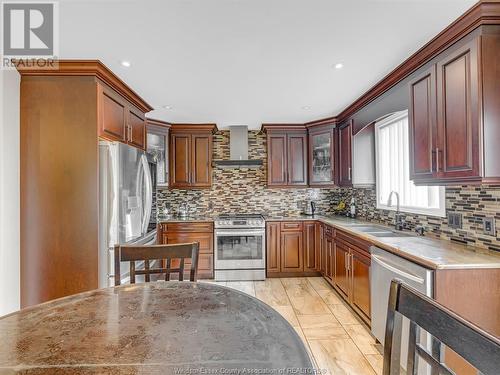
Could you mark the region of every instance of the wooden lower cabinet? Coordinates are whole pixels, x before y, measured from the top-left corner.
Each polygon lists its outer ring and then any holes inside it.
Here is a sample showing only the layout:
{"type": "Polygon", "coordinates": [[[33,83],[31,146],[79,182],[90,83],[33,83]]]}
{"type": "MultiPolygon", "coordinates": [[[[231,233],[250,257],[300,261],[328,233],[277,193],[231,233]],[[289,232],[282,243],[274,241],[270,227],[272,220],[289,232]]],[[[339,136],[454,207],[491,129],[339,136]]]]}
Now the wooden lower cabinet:
{"type": "Polygon", "coordinates": [[[320,273],[324,276],[326,272],[326,261],[327,257],[326,256],[325,235],[325,228],[324,224],[318,222],[319,226],[319,257],[320,255],[319,264],[319,269],[320,273]]]}
{"type": "Polygon", "coordinates": [[[317,271],[318,267],[319,267],[318,263],[317,248],[317,223],[313,221],[308,222],[304,222],[303,227],[304,239],[304,271],[308,271],[313,272],[317,271]]]}
{"type": "Polygon", "coordinates": [[[332,281],[333,281],[334,277],[334,273],[335,267],[333,259],[334,255],[334,248],[333,239],[330,235],[326,235],[324,241],[325,268],[325,272],[324,276],[328,279],[332,281]]]}
{"type": "Polygon", "coordinates": [[[281,272],[303,272],[304,268],[303,263],[304,254],[303,247],[303,231],[293,231],[289,232],[282,232],[281,237],[281,272]]]}
{"type": "Polygon", "coordinates": [[[370,281],[369,277],[370,261],[369,243],[342,231],[336,230],[329,225],[314,221],[291,221],[287,222],[266,222],[266,259],[267,277],[309,276],[322,275],[369,325],[370,319],[370,281]]]}
{"type": "Polygon", "coordinates": [[[290,221],[288,222],[270,222],[266,223],[266,263],[267,277],[302,276],[318,276],[320,259],[319,248],[318,242],[320,233],[320,228],[315,221],[290,221]]]}
{"type": "Polygon", "coordinates": [[[319,269],[322,275],[351,306],[360,316],[366,323],[370,324],[370,277],[369,279],[371,259],[369,248],[370,244],[354,236],[349,235],[326,224],[321,224],[322,243],[319,269]]]}
{"type": "Polygon", "coordinates": [[[348,267],[349,263],[348,259],[349,255],[349,249],[344,243],[339,241],[335,241],[334,246],[334,278],[333,276],[334,285],[339,292],[341,294],[346,298],[348,298],[349,292],[349,276],[348,267]]]}
{"type": "Polygon", "coordinates": [[[370,255],[363,252],[351,249],[350,258],[351,294],[351,303],[357,312],[364,315],[369,320],[371,316],[370,305],[370,271],[371,259],[370,255]]]}
{"type": "Polygon", "coordinates": [[[334,287],[345,299],[366,323],[370,324],[371,315],[370,304],[370,273],[371,257],[369,249],[370,244],[356,237],[337,230],[334,241],[334,255],[335,264],[334,287]]]}
{"type": "Polygon", "coordinates": [[[275,273],[279,273],[281,269],[281,249],[280,226],[279,222],[266,223],[266,265],[267,273],[268,277],[275,273]]]}
{"type": "MultiPolygon", "coordinates": [[[[159,238],[161,244],[171,244],[191,242],[199,242],[199,249],[198,270],[197,279],[208,279],[213,278],[214,258],[214,250],[213,223],[209,222],[188,222],[186,223],[162,223],[160,226],[160,234],[159,238]]],[[[171,267],[178,267],[177,262],[173,261],[171,267]]],[[[186,260],[187,268],[189,268],[190,262],[186,260]]],[[[187,272],[184,277],[187,277],[187,272]]]]}

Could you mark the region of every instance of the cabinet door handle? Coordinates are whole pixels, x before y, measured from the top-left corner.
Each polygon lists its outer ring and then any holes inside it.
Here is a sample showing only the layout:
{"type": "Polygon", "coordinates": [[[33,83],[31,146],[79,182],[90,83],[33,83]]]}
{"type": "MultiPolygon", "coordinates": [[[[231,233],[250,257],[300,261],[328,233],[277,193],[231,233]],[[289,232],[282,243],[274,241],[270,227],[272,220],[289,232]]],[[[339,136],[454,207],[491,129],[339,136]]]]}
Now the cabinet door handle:
{"type": "Polygon", "coordinates": [[[130,124],[129,126],[130,142],[134,141],[133,140],[133,136],[132,127],[130,124]]]}
{"type": "Polygon", "coordinates": [[[439,167],[439,155],[440,151],[438,147],[436,147],[436,172],[439,172],[440,168],[439,167]]]}
{"type": "Polygon", "coordinates": [[[350,166],[348,169],[348,179],[350,182],[351,178],[351,172],[352,168],[350,166]]]}
{"type": "Polygon", "coordinates": [[[431,172],[437,172],[436,161],[437,156],[436,155],[436,149],[432,149],[434,150],[431,150],[431,172]]]}

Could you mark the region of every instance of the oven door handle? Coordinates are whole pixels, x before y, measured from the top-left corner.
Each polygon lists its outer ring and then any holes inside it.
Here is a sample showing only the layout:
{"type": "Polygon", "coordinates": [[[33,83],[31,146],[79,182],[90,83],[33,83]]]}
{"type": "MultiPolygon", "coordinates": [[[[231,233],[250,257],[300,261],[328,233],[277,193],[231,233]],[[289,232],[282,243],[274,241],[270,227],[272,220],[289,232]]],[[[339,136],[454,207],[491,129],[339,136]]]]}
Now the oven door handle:
{"type": "Polygon", "coordinates": [[[229,230],[231,231],[225,230],[227,231],[221,230],[216,230],[215,233],[216,236],[264,236],[265,234],[265,230],[229,230]]]}

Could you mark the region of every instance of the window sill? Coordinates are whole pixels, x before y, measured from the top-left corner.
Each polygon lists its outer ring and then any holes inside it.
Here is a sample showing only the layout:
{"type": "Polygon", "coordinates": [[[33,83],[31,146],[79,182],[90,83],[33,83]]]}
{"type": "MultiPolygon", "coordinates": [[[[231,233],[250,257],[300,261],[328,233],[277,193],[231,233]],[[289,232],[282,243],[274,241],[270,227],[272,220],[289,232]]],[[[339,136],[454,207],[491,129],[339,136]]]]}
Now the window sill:
{"type": "MultiPolygon", "coordinates": [[[[440,217],[446,217],[446,211],[444,207],[441,209],[423,209],[407,207],[400,207],[400,212],[403,214],[414,214],[427,216],[440,217]]],[[[377,204],[376,208],[380,210],[396,211],[396,207],[392,206],[377,204]]]]}

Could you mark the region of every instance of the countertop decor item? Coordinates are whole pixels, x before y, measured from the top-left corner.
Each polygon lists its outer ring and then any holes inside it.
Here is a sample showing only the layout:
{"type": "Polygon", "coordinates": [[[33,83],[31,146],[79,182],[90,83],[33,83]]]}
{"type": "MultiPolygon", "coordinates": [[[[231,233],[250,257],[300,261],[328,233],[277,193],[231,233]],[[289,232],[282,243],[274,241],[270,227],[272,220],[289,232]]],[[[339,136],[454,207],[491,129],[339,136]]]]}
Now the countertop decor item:
{"type": "Polygon", "coordinates": [[[284,369],[285,373],[293,371],[304,371],[298,373],[312,373],[313,365],[304,345],[295,330],[279,313],[255,298],[230,288],[206,283],[176,282],[153,282],[94,290],[34,306],[0,318],[0,336],[2,340],[0,347],[0,368],[10,373],[27,371],[39,374],[69,373],[73,374],[106,373],[146,373],[163,374],[187,371],[191,368],[211,370],[229,369],[255,371],[284,369]]]}

